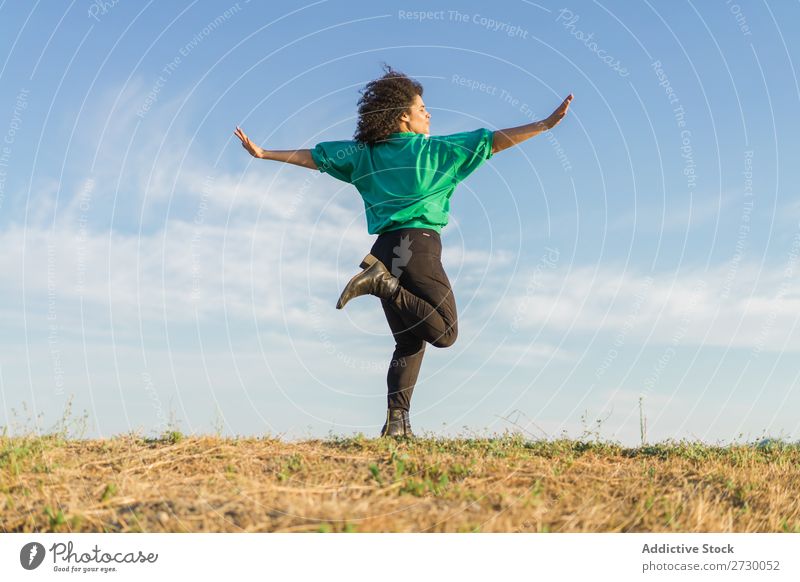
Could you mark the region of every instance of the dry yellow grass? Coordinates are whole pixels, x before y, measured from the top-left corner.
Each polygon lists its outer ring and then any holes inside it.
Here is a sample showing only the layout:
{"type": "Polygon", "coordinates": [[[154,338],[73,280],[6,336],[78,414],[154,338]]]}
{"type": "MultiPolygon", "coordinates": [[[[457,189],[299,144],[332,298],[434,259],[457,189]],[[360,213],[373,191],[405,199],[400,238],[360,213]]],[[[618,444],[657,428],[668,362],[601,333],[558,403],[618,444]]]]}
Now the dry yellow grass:
{"type": "Polygon", "coordinates": [[[423,532],[759,532],[800,531],[800,448],[779,443],[765,448],[743,445],[721,448],[683,442],[628,449],[616,444],[564,440],[531,441],[514,434],[491,439],[422,439],[411,442],[356,437],[289,442],[273,439],[185,438],[175,432],[156,440],[131,435],[104,440],[71,440],[56,436],[0,438],[0,531],[121,532],[296,532],[300,531],[423,532]]]}

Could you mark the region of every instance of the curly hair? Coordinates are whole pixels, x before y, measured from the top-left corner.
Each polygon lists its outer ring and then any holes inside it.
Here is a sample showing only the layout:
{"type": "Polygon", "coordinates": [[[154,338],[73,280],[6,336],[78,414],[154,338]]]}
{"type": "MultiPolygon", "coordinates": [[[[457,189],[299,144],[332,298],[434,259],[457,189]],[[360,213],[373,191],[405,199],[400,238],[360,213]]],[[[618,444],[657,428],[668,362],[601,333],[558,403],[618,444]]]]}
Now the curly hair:
{"type": "Polygon", "coordinates": [[[383,140],[391,133],[396,132],[401,115],[411,107],[414,101],[415,95],[423,96],[423,88],[420,83],[395,70],[384,62],[383,67],[386,72],[381,78],[369,82],[360,92],[361,96],[358,102],[358,111],[359,117],[354,137],[355,141],[371,145],[383,140]]]}

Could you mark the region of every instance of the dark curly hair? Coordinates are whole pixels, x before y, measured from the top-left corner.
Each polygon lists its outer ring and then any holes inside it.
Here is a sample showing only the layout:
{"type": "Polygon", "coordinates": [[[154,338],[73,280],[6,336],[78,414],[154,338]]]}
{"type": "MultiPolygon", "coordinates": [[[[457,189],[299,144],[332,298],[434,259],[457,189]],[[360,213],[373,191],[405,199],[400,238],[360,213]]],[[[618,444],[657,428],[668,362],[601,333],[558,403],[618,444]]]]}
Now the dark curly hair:
{"type": "Polygon", "coordinates": [[[354,140],[361,143],[372,145],[386,138],[389,134],[397,131],[399,119],[413,104],[415,95],[423,95],[423,88],[420,83],[395,70],[384,62],[383,67],[386,72],[381,78],[371,81],[360,91],[362,95],[358,102],[358,111],[359,117],[354,140]]]}

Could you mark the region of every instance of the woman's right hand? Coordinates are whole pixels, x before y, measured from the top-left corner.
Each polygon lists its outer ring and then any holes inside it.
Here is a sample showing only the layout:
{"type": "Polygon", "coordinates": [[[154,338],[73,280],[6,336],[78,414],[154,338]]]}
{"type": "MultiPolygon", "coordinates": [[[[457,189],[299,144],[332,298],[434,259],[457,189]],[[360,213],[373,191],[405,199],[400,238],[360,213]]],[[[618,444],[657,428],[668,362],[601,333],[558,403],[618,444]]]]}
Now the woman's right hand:
{"type": "Polygon", "coordinates": [[[568,110],[570,102],[573,98],[573,94],[569,94],[559,107],[547,118],[547,126],[551,128],[558,124],[563,118],[566,114],[568,110]]]}
{"type": "Polygon", "coordinates": [[[264,151],[263,149],[251,142],[251,141],[243,131],[242,129],[237,126],[234,133],[241,141],[243,146],[252,156],[257,158],[261,158],[264,151]]]}

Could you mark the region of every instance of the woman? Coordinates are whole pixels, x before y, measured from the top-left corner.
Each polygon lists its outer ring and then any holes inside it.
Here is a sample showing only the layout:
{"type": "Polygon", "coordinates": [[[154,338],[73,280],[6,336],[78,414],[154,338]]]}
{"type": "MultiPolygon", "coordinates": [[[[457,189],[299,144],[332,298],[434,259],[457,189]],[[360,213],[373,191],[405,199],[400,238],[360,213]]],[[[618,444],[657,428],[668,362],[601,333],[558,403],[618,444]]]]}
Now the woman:
{"type": "Polygon", "coordinates": [[[443,136],[430,136],[430,116],[422,99],[423,86],[385,64],[385,75],[365,85],[358,103],[359,118],[354,140],[322,142],[309,150],[267,151],[252,143],[239,127],[235,132],[245,149],[254,157],[285,162],[324,172],[357,188],[364,201],[369,234],[379,235],[360,266],[363,270],[348,282],[335,307],[341,310],[350,299],[367,294],[379,297],[396,345],[387,373],[388,395],[387,415],[380,435],[413,437],[409,417],[410,401],[423,358],[426,342],[438,347],[451,347],[457,338],[457,309],[450,283],[441,263],[441,229],[447,224],[451,197],[456,186],[495,153],[507,149],[557,125],[566,113],[573,96],[569,95],[548,119],[494,132],[485,128],[443,136]]]}

